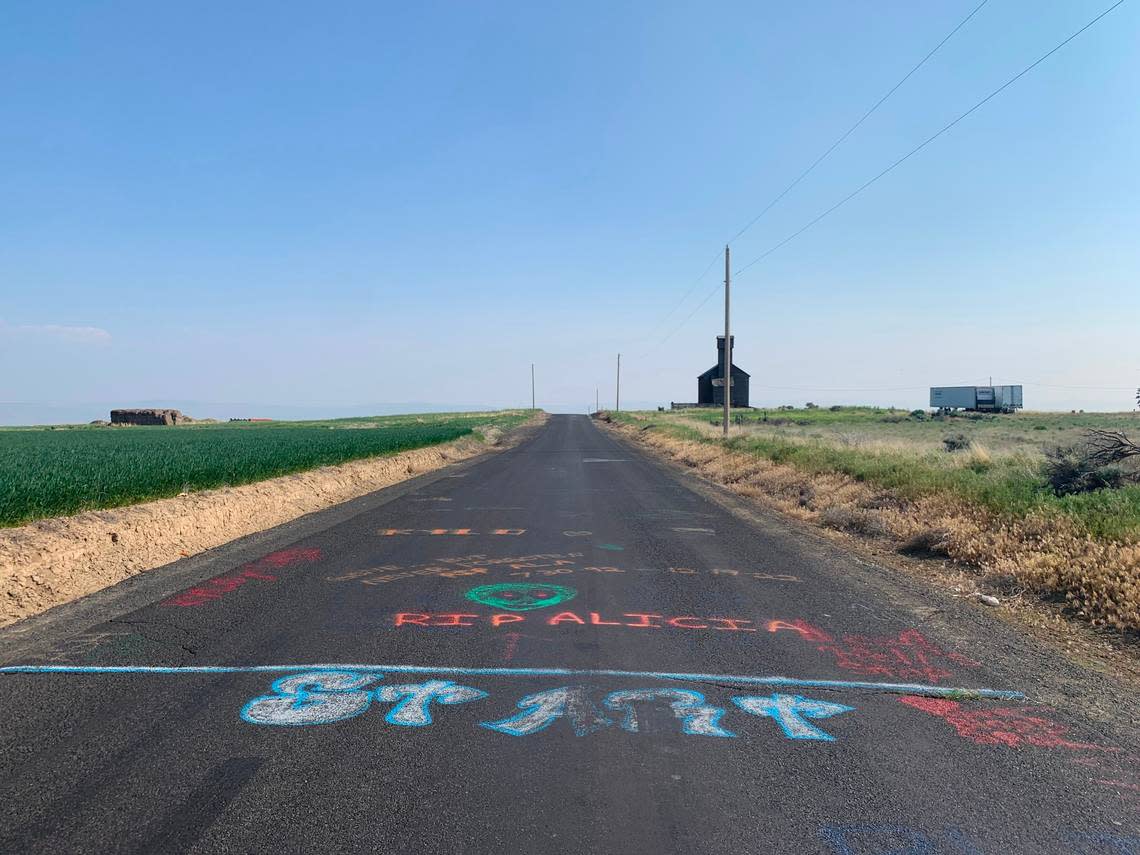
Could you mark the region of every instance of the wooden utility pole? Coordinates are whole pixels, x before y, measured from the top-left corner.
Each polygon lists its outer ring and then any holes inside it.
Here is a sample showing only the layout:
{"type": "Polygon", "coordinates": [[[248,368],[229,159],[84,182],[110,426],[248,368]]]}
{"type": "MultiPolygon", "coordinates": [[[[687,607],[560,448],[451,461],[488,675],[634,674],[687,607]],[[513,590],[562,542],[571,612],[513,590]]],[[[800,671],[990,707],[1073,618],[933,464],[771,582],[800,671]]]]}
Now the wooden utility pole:
{"type": "Polygon", "coordinates": [[[621,361],[620,352],[617,356],[617,376],[615,398],[615,412],[620,412],[620,383],[621,361]]]}
{"type": "Polygon", "coordinates": [[[730,324],[730,249],[726,244],[725,253],[725,295],[724,299],[725,315],[723,385],[724,402],[723,415],[723,435],[727,439],[729,432],[732,382],[731,378],[732,358],[732,344],[730,324]]]}
{"type": "Polygon", "coordinates": [[[532,411],[536,409],[535,388],[535,366],[532,362],[531,368],[532,390],[532,411]]]}
{"type": "Polygon", "coordinates": [[[596,397],[595,412],[600,412],[600,389],[596,386],[596,397]]]}

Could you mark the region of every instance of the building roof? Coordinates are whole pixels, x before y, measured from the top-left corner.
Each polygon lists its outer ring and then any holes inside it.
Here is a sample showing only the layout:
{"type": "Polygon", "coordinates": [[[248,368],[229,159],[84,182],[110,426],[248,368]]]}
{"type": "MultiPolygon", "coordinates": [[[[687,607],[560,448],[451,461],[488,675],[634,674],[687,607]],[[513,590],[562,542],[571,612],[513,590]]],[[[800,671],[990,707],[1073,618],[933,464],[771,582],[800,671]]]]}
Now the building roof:
{"type": "MultiPolygon", "coordinates": [[[[720,377],[720,365],[719,363],[711,368],[699,375],[697,379],[703,379],[707,377],[720,377]]],[[[750,374],[737,366],[733,363],[731,367],[733,377],[737,376],[750,377],[750,374]]]]}

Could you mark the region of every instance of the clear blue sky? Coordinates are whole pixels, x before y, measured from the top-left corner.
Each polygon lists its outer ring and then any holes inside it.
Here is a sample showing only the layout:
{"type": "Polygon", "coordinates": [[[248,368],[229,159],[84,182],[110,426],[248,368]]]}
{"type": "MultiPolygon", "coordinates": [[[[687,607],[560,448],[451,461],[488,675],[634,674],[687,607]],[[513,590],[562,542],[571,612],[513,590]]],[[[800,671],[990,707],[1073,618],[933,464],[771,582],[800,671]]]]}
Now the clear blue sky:
{"type": "MultiPolygon", "coordinates": [[[[8,6],[0,38],[4,122],[0,127],[0,401],[71,405],[173,401],[305,405],[334,413],[377,402],[513,405],[529,403],[529,363],[538,363],[539,404],[583,411],[597,387],[612,401],[615,353],[623,352],[623,397],[632,404],[694,399],[696,375],[712,364],[723,311],[717,294],[662,344],[723,275],[715,267],[681,309],[664,319],[722,245],[939,41],[979,2],[664,3],[21,3],[8,6]]],[[[826,220],[739,277],[733,295],[738,364],[752,373],[754,404],[862,402],[922,406],[931,383],[1024,382],[1029,408],[1127,409],[1140,379],[1140,51],[1140,2],[1132,0],[826,220]]],[[[732,245],[737,267],[751,260],[924,139],[1075,30],[1111,2],[990,2],[783,202],[732,245]]]]}

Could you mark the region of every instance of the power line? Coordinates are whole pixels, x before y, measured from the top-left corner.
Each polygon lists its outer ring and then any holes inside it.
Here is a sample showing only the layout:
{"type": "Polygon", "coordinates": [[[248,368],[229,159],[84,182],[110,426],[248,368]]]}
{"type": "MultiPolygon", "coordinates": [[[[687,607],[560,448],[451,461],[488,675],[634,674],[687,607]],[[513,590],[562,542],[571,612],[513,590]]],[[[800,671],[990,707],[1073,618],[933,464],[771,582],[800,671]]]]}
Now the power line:
{"type": "Polygon", "coordinates": [[[1125,0],[1118,1],[1103,11],[1075,32],[975,104],[963,113],[839,201],[797,230],[736,271],[737,276],[758,263],[815,225],[916,154],[984,105],[1125,2],[1125,0]]]}
{"type": "MultiPolygon", "coordinates": [[[[680,299],[659,322],[652,327],[644,338],[648,338],[671,317],[676,310],[681,307],[721,257],[722,251],[718,250],[701,274],[697,278],[680,299]]],[[[644,357],[662,342],[657,345],[653,345],[644,353],[640,354],[637,358],[639,359],[644,357]]]]}
{"type": "MultiPolygon", "coordinates": [[[[824,151],[815,161],[774,198],[751,220],[725,243],[731,244],[746,232],[805,178],[856,130],[892,95],[968,22],[989,0],[983,0],[936,45],[849,128],[824,151]]],[[[660,327],[683,305],[720,258],[721,253],[718,249],[717,253],[681,298],[657,324],[646,335],[647,339],[660,327]]],[[[643,357],[670,337],[671,333],[664,339],[639,357],[643,357]]]]}
{"type": "Polygon", "coordinates": [[[714,287],[704,298],[677,326],[653,347],[657,347],[663,344],[688,323],[692,318],[709,300],[712,296],[718,292],[721,286],[718,282],[714,287]]]}
{"type": "Polygon", "coordinates": [[[857,129],[896,91],[916,72],[971,19],[989,0],[983,0],[973,10],[890,89],[805,170],[774,198],[751,220],[730,239],[728,243],[734,242],[746,232],[807,176],[857,129]]]}
{"type": "Polygon", "coordinates": [[[1064,385],[1037,383],[1024,383],[1023,385],[1033,386],[1043,388],[1069,390],[1084,390],[1095,391],[1118,392],[1134,392],[1137,387],[1113,387],[1078,385],[1064,385]]]}
{"type": "MultiPolygon", "coordinates": [[[[738,276],[775,252],[818,223],[934,141],[988,102],[1125,2],[1125,0],[1117,1],[1068,37],[927,139],[835,204],[751,261],[736,270],[734,274],[738,276]]],[[[678,325],[656,344],[651,347],[647,353],[665,343],[691,320],[719,289],[718,284],[704,298],[678,325]]],[[[715,262],[715,258],[686,294],[682,301],[669,312],[670,316],[688,297],[715,262]]],[[[979,6],[952,32],[951,36],[979,10],[979,6]]]]}
{"type": "Polygon", "coordinates": [[[919,391],[929,389],[929,386],[876,387],[814,387],[792,386],[777,386],[750,384],[750,389],[760,389],[772,391],[821,392],[843,393],[848,392],[890,392],[919,391]]]}

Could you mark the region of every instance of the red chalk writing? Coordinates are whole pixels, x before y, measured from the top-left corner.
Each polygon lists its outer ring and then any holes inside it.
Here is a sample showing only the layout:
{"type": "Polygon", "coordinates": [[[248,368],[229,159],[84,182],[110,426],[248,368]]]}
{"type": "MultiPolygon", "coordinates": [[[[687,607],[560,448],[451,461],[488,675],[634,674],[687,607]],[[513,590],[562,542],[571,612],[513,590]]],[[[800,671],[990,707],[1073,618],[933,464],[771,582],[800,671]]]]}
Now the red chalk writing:
{"type": "Polygon", "coordinates": [[[1067,738],[1068,727],[1049,719],[1045,710],[1028,710],[1010,707],[971,709],[956,701],[936,698],[907,696],[899,699],[901,703],[943,719],[953,727],[958,736],[980,745],[1004,745],[1010,747],[1031,746],[1045,748],[1061,748],[1078,750],[1097,749],[1095,745],[1073,741],[1067,738]]]}
{"type": "Polygon", "coordinates": [[[402,612],[394,614],[394,627],[414,626],[433,627],[455,626],[468,627],[481,623],[494,628],[527,621],[543,623],[548,626],[602,626],[607,627],[697,630],[756,632],[756,628],[748,625],[753,621],[721,617],[669,616],[647,613],[626,613],[611,615],[595,612],[581,614],[571,611],[564,611],[548,617],[530,616],[514,613],[498,613],[487,615],[444,613],[402,612]]]}
{"type": "Polygon", "coordinates": [[[1113,793],[1122,803],[1140,807],[1140,755],[1109,748],[1104,748],[1097,754],[1085,753],[1072,758],[1071,762],[1084,771],[1092,782],[1111,789],[1113,793]]]}
{"type": "Polygon", "coordinates": [[[282,568],[301,563],[310,563],[321,559],[321,551],[316,548],[289,548],[269,554],[251,563],[256,566],[282,568]]]}
{"type": "Polygon", "coordinates": [[[960,654],[943,650],[914,629],[905,630],[894,636],[845,635],[838,641],[819,628],[800,620],[789,622],[774,620],[767,623],[768,632],[793,631],[806,641],[815,644],[817,650],[831,654],[839,667],[867,676],[881,676],[935,683],[953,674],[952,666],[981,667],[979,663],[960,654]]]}
{"type": "Polygon", "coordinates": [[[292,548],[275,552],[241,566],[236,571],[216,577],[161,602],[161,606],[188,607],[196,607],[221,598],[252,580],[269,582],[276,581],[278,577],[265,571],[283,569],[296,564],[314,562],[320,559],[321,553],[318,548],[292,548]]]}

